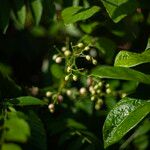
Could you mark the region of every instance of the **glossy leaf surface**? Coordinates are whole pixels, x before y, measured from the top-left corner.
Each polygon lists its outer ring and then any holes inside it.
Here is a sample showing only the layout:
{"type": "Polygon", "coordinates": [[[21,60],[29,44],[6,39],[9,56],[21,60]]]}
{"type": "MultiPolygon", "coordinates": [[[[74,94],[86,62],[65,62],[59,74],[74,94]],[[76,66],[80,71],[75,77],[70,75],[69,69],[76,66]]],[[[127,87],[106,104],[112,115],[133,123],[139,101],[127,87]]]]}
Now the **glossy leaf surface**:
{"type": "Polygon", "coordinates": [[[120,140],[123,136],[140,122],[150,111],[150,102],[142,100],[135,99],[129,98],[124,98],[110,111],[105,121],[103,128],[103,134],[104,144],[105,148],[120,140]]]}
{"type": "Polygon", "coordinates": [[[145,63],[146,63],[150,62],[150,49],[148,50],[147,50],[140,54],[141,53],[136,53],[125,51],[120,51],[116,57],[115,62],[115,64],[113,65],[118,66],[127,67],[131,67],[145,63]]]}
{"type": "Polygon", "coordinates": [[[105,66],[101,66],[103,67],[98,67],[93,70],[92,75],[102,78],[118,79],[124,80],[128,80],[135,81],[147,84],[150,84],[150,75],[145,74],[141,72],[128,68],[122,67],[117,67],[105,66]]]}

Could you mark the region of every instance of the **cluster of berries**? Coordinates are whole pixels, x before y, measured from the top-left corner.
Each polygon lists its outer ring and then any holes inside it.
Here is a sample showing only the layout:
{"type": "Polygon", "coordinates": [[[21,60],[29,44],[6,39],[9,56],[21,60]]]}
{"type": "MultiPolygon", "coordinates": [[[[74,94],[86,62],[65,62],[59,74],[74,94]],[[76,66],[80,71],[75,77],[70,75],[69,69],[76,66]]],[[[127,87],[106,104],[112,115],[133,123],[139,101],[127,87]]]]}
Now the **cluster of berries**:
{"type": "Polygon", "coordinates": [[[53,55],[53,60],[57,63],[61,63],[64,58],[66,62],[65,61],[66,67],[66,73],[67,73],[65,77],[65,81],[68,81],[72,76],[72,80],[77,81],[78,77],[76,72],[80,71],[81,70],[77,68],[76,63],[76,59],[82,57],[84,57],[87,61],[91,61],[95,66],[97,64],[97,60],[95,59],[90,55],[88,55],[84,54],[85,51],[89,51],[91,49],[90,46],[87,46],[82,43],[78,43],[77,45],[73,46],[70,47],[72,48],[62,47],[61,52],[60,50],[58,54],[53,55]]]}
{"type": "Polygon", "coordinates": [[[55,103],[59,103],[59,104],[63,102],[63,96],[61,94],[57,94],[50,91],[47,91],[46,94],[47,99],[48,98],[52,98],[53,102],[48,105],[48,108],[51,113],[54,113],[55,109],[55,103]]]}

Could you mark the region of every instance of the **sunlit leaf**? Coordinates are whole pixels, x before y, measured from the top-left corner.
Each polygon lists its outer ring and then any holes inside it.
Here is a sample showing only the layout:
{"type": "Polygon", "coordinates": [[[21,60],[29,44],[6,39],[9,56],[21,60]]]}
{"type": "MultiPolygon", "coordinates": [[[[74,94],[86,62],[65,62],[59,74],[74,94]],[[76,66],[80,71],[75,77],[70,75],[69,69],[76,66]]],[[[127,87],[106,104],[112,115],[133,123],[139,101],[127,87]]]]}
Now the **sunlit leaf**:
{"type": "Polygon", "coordinates": [[[31,10],[34,20],[35,20],[35,24],[38,25],[41,19],[43,9],[42,2],[41,0],[31,0],[29,1],[30,3],[31,10]]]}
{"type": "Polygon", "coordinates": [[[90,8],[84,8],[80,6],[75,6],[77,7],[69,7],[63,10],[62,15],[63,19],[66,24],[74,23],[78,21],[85,20],[89,18],[99,11],[100,9],[98,6],[94,6],[90,8]]]}
{"type": "Polygon", "coordinates": [[[16,144],[10,143],[6,143],[8,144],[4,144],[3,143],[2,148],[1,150],[22,150],[20,146],[16,144]]]}
{"type": "Polygon", "coordinates": [[[136,53],[125,51],[120,51],[116,57],[114,65],[117,66],[127,67],[131,67],[145,63],[146,63],[150,62],[150,49],[148,50],[147,50],[142,53],[136,53]]]}
{"type": "Polygon", "coordinates": [[[9,119],[5,121],[5,128],[7,128],[7,130],[5,134],[5,139],[8,141],[23,142],[23,143],[27,141],[27,140],[30,135],[30,129],[27,123],[24,119],[15,117],[13,117],[9,118],[9,119]]]}
{"type": "Polygon", "coordinates": [[[25,22],[26,18],[26,9],[25,5],[24,0],[13,0],[14,8],[13,12],[14,14],[14,22],[15,20],[17,25],[18,24],[22,27],[24,27],[25,22]]]}

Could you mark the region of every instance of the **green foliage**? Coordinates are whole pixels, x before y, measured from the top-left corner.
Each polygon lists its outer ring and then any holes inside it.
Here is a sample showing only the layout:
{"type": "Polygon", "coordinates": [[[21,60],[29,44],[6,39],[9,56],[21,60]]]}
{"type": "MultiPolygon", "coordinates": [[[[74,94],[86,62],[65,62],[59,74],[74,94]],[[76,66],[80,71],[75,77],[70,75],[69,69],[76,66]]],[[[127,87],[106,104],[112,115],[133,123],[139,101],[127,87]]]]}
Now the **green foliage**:
{"type": "Polygon", "coordinates": [[[150,49],[147,50],[140,54],[126,51],[120,51],[116,57],[115,62],[114,66],[115,64],[115,66],[128,67],[133,67],[137,65],[139,65],[145,63],[149,63],[150,61],[150,49]]]}
{"type": "Polygon", "coordinates": [[[17,24],[22,28],[23,28],[25,23],[26,17],[26,8],[24,2],[24,0],[14,0],[12,1],[13,5],[13,19],[15,20],[16,24],[17,24]]]}
{"type": "Polygon", "coordinates": [[[11,0],[13,1],[5,0],[7,1],[1,0],[0,13],[0,29],[4,32],[2,33],[6,33],[7,29],[9,25],[10,19],[13,20],[14,23],[17,29],[23,29],[27,26],[30,21],[35,22],[35,25],[39,25],[40,22],[42,17],[45,18],[49,19],[50,20],[46,20],[48,23],[53,16],[55,11],[55,7],[51,0],[44,0],[46,1],[38,0],[29,0],[26,2],[23,0],[11,0]],[[31,19],[31,15],[32,13],[32,17],[31,19]],[[33,19],[34,21],[31,20],[33,19]],[[44,7],[44,11],[43,9],[44,7]]]}
{"type": "Polygon", "coordinates": [[[21,148],[16,144],[8,143],[10,144],[6,143],[8,144],[3,144],[2,149],[3,150],[13,150],[11,149],[16,150],[21,150],[21,148]]]}
{"type": "Polygon", "coordinates": [[[4,1],[1,1],[0,10],[0,21],[1,25],[0,26],[1,30],[5,33],[8,27],[9,21],[10,9],[10,5],[8,0],[4,1]]]}
{"type": "Polygon", "coordinates": [[[30,135],[30,128],[27,122],[24,118],[24,114],[16,111],[12,108],[11,107],[9,112],[5,112],[1,119],[3,119],[3,124],[0,126],[2,127],[1,130],[2,133],[1,138],[1,145],[2,149],[10,149],[12,148],[17,150],[21,150],[21,147],[18,145],[11,143],[13,142],[23,143],[27,142],[28,139],[30,135]],[[7,143],[4,142],[8,141],[7,142],[7,143]],[[9,141],[10,143],[8,143],[9,141]]]}
{"type": "Polygon", "coordinates": [[[104,144],[105,148],[116,142],[122,138],[125,134],[139,123],[150,111],[150,102],[148,101],[137,100],[137,99],[124,98],[124,99],[119,102],[109,113],[104,124],[103,128],[104,144]]]}
{"type": "Polygon", "coordinates": [[[135,81],[147,84],[150,84],[150,75],[145,74],[141,72],[128,68],[122,67],[115,67],[107,66],[103,66],[101,67],[96,68],[92,71],[92,75],[93,75],[100,78],[110,78],[115,79],[128,80],[135,81]]]}
{"type": "Polygon", "coordinates": [[[29,2],[31,9],[31,11],[35,21],[35,24],[38,25],[41,19],[42,11],[43,11],[42,2],[41,0],[32,0],[29,2]]]}
{"type": "Polygon", "coordinates": [[[149,6],[150,4],[148,0],[139,1],[135,0],[82,0],[0,0],[0,149],[5,150],[44,150],[51,149],[58,150],[62,149],[69,150],[102,150],[111,146],[112,149],[132,149],[145,150],[150,149],[150,123],[149,119],[150,105],[149,97],[150,75],[150,39],[149,35],[150,15],[149,6]]]}
{"type": "Polygon", "coordinates": [[[31,130],[31,135],[29,145],[30,149],[32,146],[32,149],[42,150],[46,150],[47,148],[46,132],[44,128],[44,126],[41,120],[34,111],[30,110],[27,114],[28,114],[28,119],[27,119],[29,123],[31,130]]]}
{"type": "Polygon", "coordinates": [[[129,1],[131,0],[102,0],[102,2],[104,5],[109,15],[114,22],[117,23],[129,14],[133,13],[137,7],[137,1],[135,0],[129,1]]]}
{"type": "Polygon", "coordinates": [[[91,17],[101,9],[97,6],[94,6],[90,8],[85,8],[78,6],[79,7],[75,6],[77,7],[70,7],[63,10],[62,15],[64,22],[64,23],[68,24],[77,22],[78,21],[85,20],[91,17]]]}
{"type": "Polygon", "coordinates": [[[29,96],[23,96],[25,97],[20,97],[13,99],[12,99],[8,101],[8,105],[12,105],[12,104],[16,106],[25,106],[40,105],[46,105],[47,103],[37,98],[29,96]]]}
{"type": "Polygon", "coordinates": [[[0,72],[0,83],[1,81],[0,88],[0,98],[8,98],[17,96],[21,94],[21,87],[16,84],[11,78],[7,76],[7,73],[5,76],[5,74],[1,72],[1,69],[0,72]]]}
{"type": "Polygon", "coordinates": [[[30,134],[30,130],[28,125],[23,119],[16,117],[13,116],[11,117],[7,120],[6,121],[4,125],[6,129],[7,127],[8,131],[6,131],[5,135],[5,139],[8,141],[23,142],[23,143],[27,141],[27,137],[28,138],[30,134]]]}

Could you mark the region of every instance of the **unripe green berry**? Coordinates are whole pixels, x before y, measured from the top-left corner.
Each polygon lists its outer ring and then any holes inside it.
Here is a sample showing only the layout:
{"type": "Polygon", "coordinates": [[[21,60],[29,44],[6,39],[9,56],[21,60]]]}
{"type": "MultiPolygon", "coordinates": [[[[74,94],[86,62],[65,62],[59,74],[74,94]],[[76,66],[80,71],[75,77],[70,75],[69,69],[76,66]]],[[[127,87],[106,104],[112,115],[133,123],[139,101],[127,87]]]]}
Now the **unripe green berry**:
{"type": "Polygon", "coordinates": [[[98,90],[99,85],[98,87],[98,84],[94,86],[95,91],[97,88],[98,90]]]}
{"type": "Polygon", "coordinates": [[[127,96],[127,94],[126,93],[122,93],[121,96],[121,98],[123,98],[127,96]]]}
{"type": "Polygon", "coordinates": [[[68,81],[69,79],[69,75],[65,76],[65,81],[68,81]]]}
{"type": "Polygon", "coordinates": [[[66,92],[67,96],[71,96],[72,95],[72,91],[71,90],[67,90],[66,92]]]}
{"type": "Polygon", "coordinates": [[[102,99],[98,99],[97,102],[98,104],[102,105],[103,104],[103,100],[102,99]]]}
{"type": "Polygon", "coordinates": [[[66,57],[72,54],[71,53],[69,50],[65,50],[67,51],[64,51],[64,54],[66,57]]]}
{"type": "Polygon", "coordinates": [[[86,57],[86,60],[90,61],[91,59],[92,58],[88,55],[86,55],[85,59],[86,57]]]}
{"type": "Polygon", "coordinates": [[[53,113],[55,109],[55,107],[53,103],[52,103],[48,105],[48,109],[49,109],[51,113],[53,113]]]}
{"type": "Polygon", "coordinates": [[[101,90],[99,89],[95,92],[99,94],[101,93],[101,90]]]}
{"type": "Polygon", "coordinates": [[[98,84],[99,87],[102,87],[103,83],[100,81],[98,84]]]}
{"type": "Polygon", "coordinates": [[[94,91],[93,89],[91,92],[92,95],[95,95],[96,93],[95,89],[94,91]]]}
{"type": "Polygon", "coordinates": [[[79,89],[81,90],[79,91],[81,95],[84,95],[86,92],[86,88],[83,87],[79,89]]]}
{"type": "Polygon", "coordinates": [[[52,59],[55,61],[58,56],[59,55],[54,54],[56,55],[53,55],[52,59]]]}
{"type": "Polygon", "coordinates": [[[88,46],[87,46],[83,49],[86,51],[87,51],[91,48],[88,46]]]}
{"type": "Polygon", "coordinates": [[[73,75],[73,80],[76,81],[78,80],[76,79],[78,79],[76,75],[73,75]]]}
{"type": "Polygon", "coordinates": [[[56,63],[61,63],[62,61],[62,57],[57,57],[55,60],[56,63]]]}
{"type": "Polygon", "coordinates": [[[95,109],[98,110],[101,108],[101,104],[100,106],[97,102],[95,105],[95,109]]]}
{"type": "Polygon", "coordinates": [[[48,98],[52,96],[52,92],[48,91],[46,93],[46,97],[48,97],[48,98]]]}
{"type": "Polygon", "coordinates": [[[67,68],[67,72],[70,73],[72,68],[69,66],[67,68]]]}
{"type": "Polygon", "coordinates": [[[89,89],[90,92],[94,90],[93,86],[90,86],[89,89]]]}
{"type": "Polygon", "coordinates": [[[91,99],[91,101],[94,101],[95,100],[95,96],[92,96],[91,99]]]}
{"type": "Polygon", "coordinates": [[[63,52],[67,50],[67,48],[66,47],[62,47],[62,49],[61,49],[63,52]]]}
{"type": "Polygon", "coordinates": [[[97,64],[97,60],[93,59],[92,62],[95,66],[97,64]]]}
{"type": "Polygon", "coordinates": [[[80,48],[81,48],[85,45],[82,43],[78,43],[77,47],[78,46],[80,48]]]}
{"type": "Polygon", "coordinates": [[[110,88],[108,88],[107,90],[106,88],[106,93],[109,94],[112,92],[110,88]]]}
{"type": "Polygon", "coordinates": [[[106,86],[106,88],[110,87],[110,85],[108,83],[104,86],[106,86]]]}

